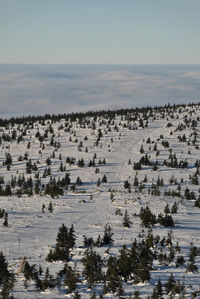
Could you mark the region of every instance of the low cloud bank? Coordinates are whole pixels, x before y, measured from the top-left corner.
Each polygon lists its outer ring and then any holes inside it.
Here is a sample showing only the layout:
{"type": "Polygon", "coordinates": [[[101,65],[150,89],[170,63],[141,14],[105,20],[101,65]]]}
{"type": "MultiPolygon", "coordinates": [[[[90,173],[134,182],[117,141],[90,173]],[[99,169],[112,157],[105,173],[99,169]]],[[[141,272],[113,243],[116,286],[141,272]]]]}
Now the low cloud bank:
{"type": "Polygon", "coordinates": [[[0,65],[0,117],[33,114],[39,115],[47,113],[63,113],[93,110],[138,107],[149,105],[153,106],[158,105],[163,105],[169,103],[183,103],[196,102],[200,101],[200,66],[138,66],[124,66],[120,65],[118,66],[72,65],[0,65]]]}

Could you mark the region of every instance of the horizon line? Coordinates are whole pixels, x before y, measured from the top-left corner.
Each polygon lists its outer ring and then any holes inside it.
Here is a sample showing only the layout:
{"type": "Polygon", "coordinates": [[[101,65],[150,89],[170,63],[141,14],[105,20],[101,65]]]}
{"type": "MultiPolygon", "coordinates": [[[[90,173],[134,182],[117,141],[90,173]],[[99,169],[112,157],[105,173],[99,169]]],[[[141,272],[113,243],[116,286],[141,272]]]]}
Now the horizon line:
{"type": "Polygon", "coordinates": [[[23,63],[5,62],[0,62],[0,65],[78,65],[76,66],[80,65],[85,66],[83,65],[100,66],[106,66],[111,65],[111,66],[115,65],[124,66],[136,65],[141,66],[150,66],[154,65],[163,66],[195,66],[199,65],[200,67],[200,63],[162,63],[144,63],[146,64],[138,63],[129,63],[131,64],[125,63],[23,63]]]}

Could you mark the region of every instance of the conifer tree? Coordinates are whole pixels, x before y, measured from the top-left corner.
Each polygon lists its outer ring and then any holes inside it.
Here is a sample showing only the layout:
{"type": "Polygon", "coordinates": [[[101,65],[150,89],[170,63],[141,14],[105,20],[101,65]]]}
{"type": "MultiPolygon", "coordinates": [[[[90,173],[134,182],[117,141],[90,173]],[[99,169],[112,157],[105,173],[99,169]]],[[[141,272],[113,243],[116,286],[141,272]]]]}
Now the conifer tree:
{"type": "Polygon", "coordinates": [[[64,285],[67,286],[68,290],[68,294],[69,293],[73,292],[76,288],[77,287],[77,283],[79,280],[79,276],[75,266],[73,269],[71,266],[66,265],[65,272],[65,274],[64,285]]]}
{"type": "Polygon", "coordinates": [[[7,263],[5,258],[2,252],[0,252],[0,295],[2,299],[12,298],[10,297],[13,295],[9,296],[11,290],[13,289],[14,285],[14,274],[8,270],[8,263],[7,263]]]}
{"type": "Polygon", "coordinates": [[[106,276],[107,286],[108,290],[114,293],[116,292],[118,288],[121,283],[121,280],[119,274],[117,259],[116,257],[110,256],[107,262],[107,269],[106,276]]]}
{"type": "Polygon", "coordinates": [[[104,175],[102,179],[102,183],[107,183],[107,178],[105,174],[104,175]]]}
{"type": "Polygon", "coordinates": [[[52,202],[50,202],[48,208],[49,212],[52,213],[53,211],[53,207],[52,202]]]}
{"type": "Polygon", "coordinates": [[[101,281],[103,277],[102,270],[103,260],[102,262],[101,256],[91,249],[87,249],[82,260],[83,266],[83,274],[87,280],[89,288],[90,287],[91,287],[95,284],[101,281]]]}
{"type": "Polygon", "coordinates": [[[97,182],[97,187],[99,187],[101,183],[100,178],[99,178],[97,182]]]}
{"type": "Polygon", "coordinates": [[[75,245],[76,235],[75,237],[74,231],[73,224],[69,230],[68,229],[64,224],[59,228],[56,241],[57,241],[55,249],[52,251],[51,249],[47,257],[47,261],[60,260],[66,261],[69,260],[69,250],[73,248],[75,245]]]}
{"type": "Polygon", "coordinates": [[[129,228],[131,223],[130,218],[129,220],[129,215],[127,210],[125,210],[125,212],[123,221],[122,225],[123,223],[123,227],[125,227],[129,228]]]}
{"type": "Polygon", "coordinates": [[[158,296],[162,296],[163,292],[162,288],[162,284],[160,278],[159,279],[155,288],[156,292],[156,293],[158,296]]]}
{"type": "Polygon", "coordinates": [[[132,265],[130,257],[130,255],[129,251],[125,245],[123,245],[122,250],[121,248],[117,263],[119,275],[123,278],[125,282],[131,277],[132,271],[132,265]]]}
{"type": "Polygon", "coordinates": [[[177,213],[178,207],[176,202],[175,201],[171,209],[171,213],[177,213]]]}
{"type": "Polygon", "coordinates": [[[7,227],[8,225],[8,213],[6,211],[4,218],[3,226],[7,227]]]}
{"type": "Polygon", "coordinates": [[[167,203],[164,209],[164,213],[166,214],[169,214],[170,212],[169,205],[167,203]]]}
{"type": "Polygon", "coordinates": [[[109,224],[106,224],[105,228],[104,229],[103,244],[104,245],[108,245],[112,243],[113,241],[112,237],[113,235],[112,229],[111,228],[109,224]]]}
{"type": "Polygon", "coordinates": [[[137,175],[135,175],[134,182],[133,184],[135,188],[136,187],[139,185],[139,181],[137,175]]]}
{"type": "Polygon", "coordinates": [[[127,179],[124,183],[124,187],[125,189],[129,189],[130,188],[130,184],[127,179]]]}
{"type": "Polygon", "coordinates": [[[42,209],[42,213],[44,213],[45,205],[43,202],[42,209]]]}
{"type": "Polygon", "coordinates": [[[166,283],[165,284],[165,289],[167,293],[168,294],[173,291],[174,286],[176,285],[176,280],[175,282],[174,277],[172,273],[171,274],[168,279],[166,283]]]}

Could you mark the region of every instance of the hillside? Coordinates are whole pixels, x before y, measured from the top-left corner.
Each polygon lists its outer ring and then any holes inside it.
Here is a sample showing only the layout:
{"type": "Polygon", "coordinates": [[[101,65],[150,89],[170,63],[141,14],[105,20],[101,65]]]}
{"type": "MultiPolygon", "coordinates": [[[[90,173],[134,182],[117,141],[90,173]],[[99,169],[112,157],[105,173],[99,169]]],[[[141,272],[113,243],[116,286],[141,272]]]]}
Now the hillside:
{"type": "Polygon", "coordinates": [[[17,118],[0,121],[0,232],[1,238],[0,251],[2,251],[0,267],[0,282],[2,289],[2,298],[54,298],[82,298],[103,298],[200,298],[199,284],[200,280],[200,190],[199,186],[200,166],[200,104],[184,105],[96,112],[17,118]],[[22,262],[26,256],[24,267],[22,262]],[[3,266],[7,262],[9,267],[3,266]]]}

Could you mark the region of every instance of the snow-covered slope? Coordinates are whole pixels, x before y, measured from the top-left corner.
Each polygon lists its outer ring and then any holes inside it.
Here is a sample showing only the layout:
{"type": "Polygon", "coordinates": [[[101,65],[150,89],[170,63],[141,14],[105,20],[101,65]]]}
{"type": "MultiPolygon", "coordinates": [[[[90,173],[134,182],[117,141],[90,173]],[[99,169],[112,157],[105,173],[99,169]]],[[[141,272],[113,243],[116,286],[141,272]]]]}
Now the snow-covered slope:
{"type": "MultiPolygon", "coordinates": [[[[173,248],[176,254],[172,260],[165,263],[154,257],[149,281],[136,282],[134,277],[125,280],[121,277],[124,293],[121,297],[127,298],[138,290],[142,299],[152,294],[159,278],[163,285],[163,297],[169,298],[164,286],[172,272],[176,281],[185,286],[185,291],[178,295],[174,293],[172,297],[182,298],[184,292],[187,299],[191,297],[195,290],[199,290],[200,274],[196,271],[188,271],[191,243],[198,248],[200,247],[200,209],[196,207],[199,195],[198,179],[199,181],[198,165],[200,140],[199,135],[199,114],[200,108],[197,104],[184,107],[168,107],[157,109],[151,109],[123,111],[93,115],[77,115],[76,120],[71,118],[31,120],[2,123],[1,129],[0,174],[4,181],[1,185],[3,191],[6,185],[11,185],[12,195],[0,194],[0,208],[8,212],[8,225],[4,225],[5,215],[0,221],[0,248],[9,264],[9,269],[16,273],[20,266],[22,260],[25,256],[30,265],[36,264],[37,269],[41,266],[45,272],[47,266],[51,275],[56,278],[58,272],[63,269],[65,261],[46,262],[46,258],[51,248],[55,248],[57,233],[63,223],[69,228],[73,224],[76,237],[76,245],[70,251],[72,257],[67,264],[76,266],[80,276],[77,289],[82,298],[90,298],[94,291],[98,297],[103,291],[103,280],[90,289],[83,273],[83,264],[81,260],[86,249],[83,236],[96,240],[98,235],[103,236],[106,224],[110,224],[113,234],[113,244],[93,248],[105,261],[101,272],[106,273],[106,262],[110,256],[118,256],[124,244],[129,250],[135,239],[139,242],[149,234],[166,238],[172,234],[172,246],[155,246],[150,250],[169,254],[173,248]],[[177,213],[172,214],[175,226],[161,226],[158,222],[151,226],[145,227],[142,223],[140,215],[141,209],[147,206],[157,218],[160,213],[164,214],[164,209],[168,203],[170,210],[175,202],[178,206],[177,213]],[[55,196],[45,194],[46,186],[51,178],[64,178],[67,172],[71,182],[62,188],[63,195],[55,196]],[[17,184],[21,175],[22,181],[32,178],[32,188],[17,184]],[[127,210],[131,223],[129,228],[123,226],[124,215],[127,210]],[[141,169],[137,169],[136,164],[146,154],[149,162],[141,165],[141,169]],[[176,258],[181,255],[186,260],[182,266],[176,267],[176,258]],[[12,159],[10,167],[5,164],[9,153],[12,159]],[[30,158],[34,167],[28,170],[27,162],[30,158]],[[194,198],[188,199],[186,189],[193,193],[194,198]],[[74,164],[66,163],[67,157],[74,158],[74,164]],[[38,179],[39,189],[35,194],[35,186],[38,179]],[[165,160],[169,162],[173,160],[174,165],[166,165],[165,160]],[[53,208],[51,213],[48,208],[51,201],[53,208]],[[43,172],[50,167],[50,175],[43,172]],[[78,176],[83,184],[76,184],[78,176]],[[126,180],[129,184],[128,189],[123,185],[126,180]],[[105,174],[107,182],[102,183],[102,179],[105,174]],[[175,250],[178,241],[180,252],[175,250]],[[14,131],[16,129],[16,138],[12,138],[14,131]],[[181,166],[180,161],[186,162],[185,166],[181,166]],[[84,166],[79,163],[82,158],[84,162],[84,166]],[[90,161],[96,165],[89,166],[90,161]],[[22,134],[22,141],[18,138],[22,134]],[[161,180],[162,184],[157,183],[161,180]]],[[[16,281],[12,293],[15,298],[73,298],[73,293],[67,294],[67,288],[62,285],[37,292],[34,280],[25,280],[23,271],[15,276],[16,281]]],[[[109,290],[102,298],[117,298],[120,296],[109,290]]],[[[195,266],[200,267],[199,251],[195,258],[195,266]]],[[[39,278],[44,279],[44,274],[39,278]]]]}

